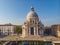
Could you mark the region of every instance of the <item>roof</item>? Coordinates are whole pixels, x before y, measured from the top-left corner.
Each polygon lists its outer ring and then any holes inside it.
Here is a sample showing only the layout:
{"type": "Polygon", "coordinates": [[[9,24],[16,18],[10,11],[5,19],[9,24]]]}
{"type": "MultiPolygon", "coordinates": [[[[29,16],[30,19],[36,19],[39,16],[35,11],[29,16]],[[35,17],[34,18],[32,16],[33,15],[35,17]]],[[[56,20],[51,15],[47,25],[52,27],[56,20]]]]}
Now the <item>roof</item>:
{"type": "Polygon", "coordinates": [[[35,12],[33,7],[32,6],[28,14],[27,15],[27,20],[31,18],[36,17],[38,18],[38,16],[36,12],[35,12]]]}
{"type": "Polygon", "coordinates": [[[60,26],[60,24],[54,24],[56,25],[51,25],[54,26],[60,26]]]}
{"type": "Polygon", "coordinates": [[[21,25],[16,25],[9,23],[7,24],[0,24],[0,26],[23,26],[21,25]]]}

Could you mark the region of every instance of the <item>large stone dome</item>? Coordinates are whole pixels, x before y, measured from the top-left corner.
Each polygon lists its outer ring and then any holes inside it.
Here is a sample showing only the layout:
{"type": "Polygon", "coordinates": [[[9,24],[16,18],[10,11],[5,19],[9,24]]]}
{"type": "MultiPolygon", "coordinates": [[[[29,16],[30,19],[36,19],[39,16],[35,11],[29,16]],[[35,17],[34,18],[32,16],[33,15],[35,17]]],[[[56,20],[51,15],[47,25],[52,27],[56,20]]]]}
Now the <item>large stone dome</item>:
{"type": "Polygon", "coordinates": [[[34,18],[34,17],[38,18],[38,16],[36,12],[35,12],[33,7],[31,7],[30,11],[27,15],[27,20],[31,19],[29,18],[34,18]]]}

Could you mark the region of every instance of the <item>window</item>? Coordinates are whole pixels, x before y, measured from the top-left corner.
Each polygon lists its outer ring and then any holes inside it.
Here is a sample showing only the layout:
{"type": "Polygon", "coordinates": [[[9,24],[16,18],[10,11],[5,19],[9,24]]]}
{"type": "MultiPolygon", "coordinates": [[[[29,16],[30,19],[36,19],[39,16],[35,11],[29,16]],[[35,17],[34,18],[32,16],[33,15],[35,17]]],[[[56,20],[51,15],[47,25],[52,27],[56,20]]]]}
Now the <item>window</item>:
{"type": "Polygon", "coordinates": [[[10,35],[11,31],[9,29],[8,31],[8,35],[10,35]]]}
{"type": "Polygon", "coordinates": [[[33,23],[34,25],[34,20],[33,23]]]}
{"type": "Polygon", "coordinates": [[[34,35],[34,29],[35,28],[31,27],[31,35],[34,35]]]}
{"type": "Polygon", "coordinates": [[[1,28],[0,30],[0,36],[1,34],[1,28]]]}
{"type": "Polygon", "coordinates": [[[40,35],[40,29],[38,29],[38,35],[40,35]]]}

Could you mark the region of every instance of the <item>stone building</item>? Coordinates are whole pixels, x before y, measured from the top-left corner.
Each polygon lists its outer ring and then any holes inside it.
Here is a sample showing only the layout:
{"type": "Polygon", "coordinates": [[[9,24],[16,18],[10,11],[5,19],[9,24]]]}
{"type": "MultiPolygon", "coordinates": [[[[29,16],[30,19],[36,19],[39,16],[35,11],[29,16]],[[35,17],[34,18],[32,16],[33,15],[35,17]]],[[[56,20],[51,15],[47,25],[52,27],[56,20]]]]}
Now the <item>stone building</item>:
{"type": "Polygon", "coordinates": [[[10,24],[6,24],[0,25],[0,36],[7,35],[12,35],[14,32],[14,25],[13,25],[9,23],[10,24]]]}
{"type": "Polygon", "coordinates": [[[31,7],[31,8],[27,15],[26,20],[22,26],[22,35],[23,37],[27,37],[31,36],[29,37],[36,36],[36,37],[39,36],[43,36],[43,31],[44,29],[43,28],[44,26],[39,19],[38,15],[35,11],[33,7],[31,7]]]}
{"type": "Polygon", "coordinates": [[[52,35],[59,37],[60,37],[60,24],[55,24],[57,25],[53,25],[51,26],[52,30],[52,35]]]}
{"type": "Polygon", "coordinates": [[[44,36],[52,36],[52,31],[51,26],[48,26],[44,27],[44,36]]]}

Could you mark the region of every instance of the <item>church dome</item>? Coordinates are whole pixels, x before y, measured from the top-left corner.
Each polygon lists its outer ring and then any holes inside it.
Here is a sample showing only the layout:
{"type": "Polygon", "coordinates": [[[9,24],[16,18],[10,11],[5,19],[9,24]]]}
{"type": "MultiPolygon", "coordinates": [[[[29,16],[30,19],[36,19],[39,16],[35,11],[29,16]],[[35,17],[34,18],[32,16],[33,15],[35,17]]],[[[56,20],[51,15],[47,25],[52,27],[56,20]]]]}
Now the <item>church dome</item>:
{"type": "Polygon", "coordinates": [[[29,18],[34,18],[34,17],[38,18],[38,16],[36,12],[35,12],[33,7],[31,7],[30,11],[27,15],[27,20],[31,19],[29,18]]]}

